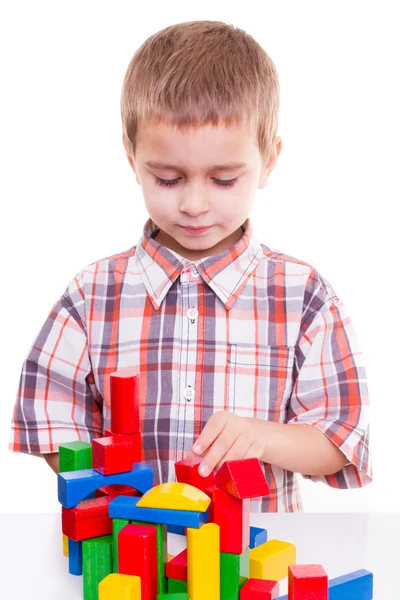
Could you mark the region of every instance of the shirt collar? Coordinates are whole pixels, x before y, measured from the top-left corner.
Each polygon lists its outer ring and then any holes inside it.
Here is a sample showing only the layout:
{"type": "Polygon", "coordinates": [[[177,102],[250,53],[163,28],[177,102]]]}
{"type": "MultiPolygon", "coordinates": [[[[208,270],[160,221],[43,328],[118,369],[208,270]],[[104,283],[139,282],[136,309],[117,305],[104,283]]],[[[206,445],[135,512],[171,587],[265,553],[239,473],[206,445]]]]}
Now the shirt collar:
{"type": "Polygon", "coordinates": [[[150,299],[157,311],[170,288],[181,273],[189,265],[195,265],[199,274],[224,304],[226,309],[230,309],[236,300],[263,256],[263,251],[260,243],[255,235],[249,217],[242,225],[243,235],[232,247],[221,252],[198,260],[190,260],[161,244],[153,237],[160,228],[149,218],[144,225],[143,233],[137,245],[135,255],[137,262],[137,267],[150,299]]]}

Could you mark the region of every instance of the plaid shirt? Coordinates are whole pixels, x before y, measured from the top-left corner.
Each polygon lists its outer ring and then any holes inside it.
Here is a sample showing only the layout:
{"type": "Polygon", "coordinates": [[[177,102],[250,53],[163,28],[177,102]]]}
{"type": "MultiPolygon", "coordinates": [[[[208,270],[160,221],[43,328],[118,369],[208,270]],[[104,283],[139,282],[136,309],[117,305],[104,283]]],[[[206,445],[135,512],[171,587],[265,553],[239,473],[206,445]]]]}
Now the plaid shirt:
{"type": "MultiPolygon", "coordinates": [[[[369,444],[369,402],[365,370],[353,327],[344,307],[328,281],[310,265],[260,243],[248,218],[242,226],[243,236],[231,249],[192,262],[154,240],[158,228],[149,217],[137,246],[89,264],[74,277],[50,311],[23,364],[13,415],[9,449],[16,452],[35,453],[56,452],[59,444],[79,439],[85,441],[103,435],[104,428],[110,427],[109,373],[125,368],[139,368],[141,380],[140,418],[146,462],[153,467],[156,482],[174,481],[174,462],[183,458],[212,414],[219,410],[281,423],[306,423],[318,428],[346,455],[348,462],[340,472],[327,476],[302,476],[338,488],[355,488],[368,484],[372,478],[369,444]]],[[[264,469],[272,492],[268,498],[252,500],[252,511],[302,511],[297,474],[266,463],[264,469]]]]}

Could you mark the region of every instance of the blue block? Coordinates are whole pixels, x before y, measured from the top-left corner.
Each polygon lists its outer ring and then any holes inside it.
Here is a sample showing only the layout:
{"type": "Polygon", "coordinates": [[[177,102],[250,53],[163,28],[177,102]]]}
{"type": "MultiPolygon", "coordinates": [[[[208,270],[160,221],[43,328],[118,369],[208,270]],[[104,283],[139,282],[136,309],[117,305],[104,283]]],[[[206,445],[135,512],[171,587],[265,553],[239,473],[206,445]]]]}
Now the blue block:
{"type": "Polygon", "coordinates": [[[208,521],[208,509],[204,512],[181,510],[166,509],[139,507],[135,506],[141,498],[121,495],[112,499],[108,506],[108,513],[110,517],[153,523],[160,523],[168,525],[178,525],[186,527],[198,528],[208,521]]]}
{"type": "Polygon", "coordinates": [[[127,472],[108,475],[103,475],[93,469],[86,469],[74,471],[58,473],[58,501],[66,508],[70,508],[74,507],[89,494],[101,487],[116,484],[121,484],[131,486],[144,493],[153,487],[153,469],[145,463],[134,463],[132,470],[127,472]]]}
{"type": "Polygon", "coordinates": [[[256,548],[257,547],[268,541],[268,537],[267,530],[260,528],[250,526],[250,543],[249,545],[250,549],[256,548]]]}
{"type": "Polygon", "coordinates": [[[69,538],[68,539],[68,549],[69,569],[69,573],[75,575],[82,575],[82,541],[75,541],[69,538]]]}
{"type": "Polygon", "coordinates": [[[373,596],[373,574],[366,570],[362,569],[331,580],[328,582],[328,594],[329,600],[372,600],[373,596]]]}
{"type": "Polygon", "coordinates": [[[184,527],[179,525],[173,525],[171,524],[167,526],[167,532],[182,535],[186,535],[186,531],[184,527]]]}

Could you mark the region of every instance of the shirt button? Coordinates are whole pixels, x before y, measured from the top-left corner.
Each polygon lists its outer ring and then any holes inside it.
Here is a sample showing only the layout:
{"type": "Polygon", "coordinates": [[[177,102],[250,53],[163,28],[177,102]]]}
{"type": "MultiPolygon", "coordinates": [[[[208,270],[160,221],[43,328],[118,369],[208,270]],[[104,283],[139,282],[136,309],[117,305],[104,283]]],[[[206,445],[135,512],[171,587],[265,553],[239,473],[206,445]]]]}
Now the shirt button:
{"type": "Polygon", "coordinates": [[[189,308],[187,312],[187,317],[192,320],[198,319],[197,318],[199,314],[198,310],[195,308],[189,308]]]}
{"type": "Polygon", "coordinates": [[[194,391],[192,387],[191,386],[187,386],[189,387],[186,387],[183,393],[184,397],[189,401],[193,399],[194,395],[194,391]]]}
{"type": "Polygon", "coordinates": [[[194,276],[195,278],[200,277],[200,273],[198,272],[196,268],[192,268],[190,272],[193,278],[194,276]]]}

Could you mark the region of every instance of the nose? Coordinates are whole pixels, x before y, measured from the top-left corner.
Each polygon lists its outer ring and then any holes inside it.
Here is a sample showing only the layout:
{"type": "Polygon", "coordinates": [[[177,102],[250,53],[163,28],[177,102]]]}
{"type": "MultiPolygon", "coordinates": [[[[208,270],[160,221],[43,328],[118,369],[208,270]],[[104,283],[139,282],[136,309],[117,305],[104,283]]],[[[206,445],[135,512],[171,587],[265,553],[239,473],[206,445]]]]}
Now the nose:
{"type": "Polygon", "coordinates": [[[180,210],[194,217],[208,211],[210,209],[206,194],[200,191],[189,190],[184,192],[182,199],[180,203],[180,210]]]}

